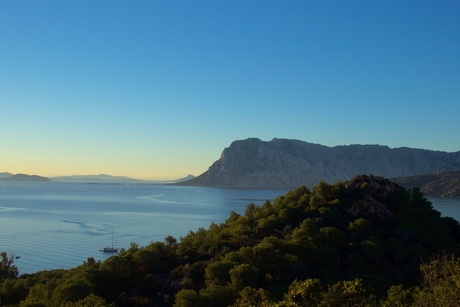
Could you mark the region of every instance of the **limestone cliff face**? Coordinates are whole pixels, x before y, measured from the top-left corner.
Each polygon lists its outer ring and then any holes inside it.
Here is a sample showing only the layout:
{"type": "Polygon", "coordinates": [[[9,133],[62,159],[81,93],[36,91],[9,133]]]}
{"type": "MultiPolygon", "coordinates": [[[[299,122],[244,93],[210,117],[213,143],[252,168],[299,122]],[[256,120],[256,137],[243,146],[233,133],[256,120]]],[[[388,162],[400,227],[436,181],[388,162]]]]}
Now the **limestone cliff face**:
{"type": "Polygon", "coordinates": [[[219,160],[212,164],[206,172],[199,176],[181,184],[199,186],[240,187],[293,187],[304,185],[311,187],[321,180],[330,183],[340,180],[348,180],[359,174],[371,174],[388,178],[432,173],[445,170],[460,170],[460,152],[451,153],[409,148],[398,148],[392,149],[386,146],[374,145],[356,145],[329,147],[296,140],[282,139],[274,139],[268,142],[253,138],[235,141],[229,147],[225,148],[219,160]]]}

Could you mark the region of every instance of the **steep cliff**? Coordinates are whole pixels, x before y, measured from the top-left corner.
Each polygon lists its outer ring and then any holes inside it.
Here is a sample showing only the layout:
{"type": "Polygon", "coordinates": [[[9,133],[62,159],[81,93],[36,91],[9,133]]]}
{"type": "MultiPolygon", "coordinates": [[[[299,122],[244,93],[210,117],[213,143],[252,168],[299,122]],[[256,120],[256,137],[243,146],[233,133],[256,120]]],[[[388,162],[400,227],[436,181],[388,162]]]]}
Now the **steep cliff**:
{"type": "Polygon", "coordinates": [[[411,148],[391,148],[379,145],[356,145],[329,147],[297,140],[281,139],[274,139],[268,142],[255,138],[236,141],[223,151],[219,160],[213,163],[206,172],[191,180],[179,184],[183,185],[232,187],[293,187],[304,185],[311,187],[321,180],[330,183],[340,180],[348,180],[359,174],[371,174],[389,178],[433,173],[438,171],[455,170],[460,170],[460,152],[451,153],[411,148]]]}

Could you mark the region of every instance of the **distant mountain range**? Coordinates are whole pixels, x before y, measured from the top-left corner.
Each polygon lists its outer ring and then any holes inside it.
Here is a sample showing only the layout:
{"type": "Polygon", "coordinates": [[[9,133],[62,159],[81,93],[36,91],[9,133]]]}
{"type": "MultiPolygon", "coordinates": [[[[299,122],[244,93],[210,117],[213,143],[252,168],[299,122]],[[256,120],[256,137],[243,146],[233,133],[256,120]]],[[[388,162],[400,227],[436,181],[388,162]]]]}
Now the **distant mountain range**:
{"type": "Polygon", "coordinates": [[[0,175],[0,181],[51,181],[64,182],[87,183],[124,183],[155,184],[168,184],[176,183],[196,178],[192,175],[187,175],[186,177],[173,180],[141,180],[123,176],[114,176],[105,174],[93,175],[77,175],[63,176],[51,177],[49,178],[35,175],[17,174],[15,175],[8,172],[2,172],[0,175]]]}
{"type": "Polygon", "coordinates": [[[48,178],[40,176],[35,175],[17,174],[14,175],[9,173],[0,173],[0,181],[50,181],[48,178]]]}
{"type": "Polygon", "coordinates": [[[426,195],[453,197],[459,197],[460,167],[460,151],[450,153],[446,152],[403,147],[399,148],[392,148],[380,145],[353,145],[329,147],[297,140],[283,139],[274,139],[266,142],[256,138],[250,138],[245,140],[234,141],[230,146],[224,149],[219,159],[211,165],[207,171],[197,177],[191,175],[177,180],[140,180],[122,176],[113,176],[104,174],[64,176],[48,178],[34,175],[0,173],[0,181],[55,181],[100,183],[104,182],[121,183],[141,183],[171,184],[191,186],[199,186],[245,188],[291,188],[303,185],[311,188],[320,181],[332,183],[338,180],[348,180],[358,175],[367,174],[389,178],[395,178],[395,182],[406,187],[419,186],[426,195]]]}
{"type": "Polygon", "coordinates": [[[77,175],[63,176],[53,177],[49,178],[53,181],[70,182],[95,183],[154,183],[158,184],[167,183],[176,183],[194,178],[194,175],[189,175],[183,178],[172,180],[143,180],[122,176],[115,176],[104,174],[99,174],[97,175],[77,175]]]}
{"type": "Polygon", "coordinates": [[[53,181],[77,182],[90,182],[88,183],[95,182],[123,182],[127,183],[134,182],[142,182],[142,180],[135,179],[123,176],[115,176],[104,174],[99,174],[97,175],[77,175],[63,176],[51,177],[50,179],[53,181]]]}
{"type": "Polygon", "coordinates": [[[0,179],[10,177],[14,175],[8,172],[0,172],[0,179]]]}
{"type": "Polygon", "coordinates": [[[460,198],[460,171],[445,171],[432,174],[415,176],[408,177],[396,178],[390,180],[406,188],[411,188],[416,187],[420,188],[422,192],[426,195],[434,196],[439,197],[453,197],[460,198]]]}
{"type": "Polygon", "coordinates": [[[329,147],[297,140],[283,139],[274,139],[268,142],[255,138],[251,138],[244,140],[234,141],[229,147],[224,149],[219,159],[211,165],[207,171],[197,177],[178,184],[182,185],[226,187],[259,188],[292,187],[303,186],[312,187],[321,180],[328,183],[332,183],[338,180],[348,180],[359,174],[371,174],[388,178],[404,177],[435,173],[441,171],[455,171],[460,170],[460,151],[451,153],[436,151],[403,147],[398,149],[380,145],[353,145],[329,147]]]}

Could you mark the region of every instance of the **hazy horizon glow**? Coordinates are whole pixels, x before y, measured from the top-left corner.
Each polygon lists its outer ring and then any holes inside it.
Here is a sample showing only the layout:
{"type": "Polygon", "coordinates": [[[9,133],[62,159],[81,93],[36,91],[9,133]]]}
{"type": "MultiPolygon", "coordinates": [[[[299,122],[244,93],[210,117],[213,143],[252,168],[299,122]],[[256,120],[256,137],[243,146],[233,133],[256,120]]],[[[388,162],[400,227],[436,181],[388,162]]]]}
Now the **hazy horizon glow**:
{"type": "Polygon", "coordinates": [[[328,146],[356,144],[379,144],[393,147],[410,147],[452,152],[460,150],[460,39],[459,2],[401,1],[313,1],[288,3],[276,1],[240,1],[224,2],[202,1],[159,2],[91,1],[65,2],[45,1],[0,1],[0,8],[0,154],[0,172],[35,174],[45,176],[104,174],[150,179],[175,178],[203,173],[234,140],[256,137],[266,141],[276,138],[296,139],[328,146]]]}

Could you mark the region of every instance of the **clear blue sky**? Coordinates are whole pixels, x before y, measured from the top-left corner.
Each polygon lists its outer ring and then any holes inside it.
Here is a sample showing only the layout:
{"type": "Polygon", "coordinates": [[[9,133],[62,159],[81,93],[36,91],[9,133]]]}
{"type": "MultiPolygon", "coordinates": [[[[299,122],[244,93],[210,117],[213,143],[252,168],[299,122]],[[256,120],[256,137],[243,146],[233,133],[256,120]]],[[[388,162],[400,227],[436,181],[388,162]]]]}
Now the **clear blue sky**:
{"type": "Polygon", "coordinates": [[[0,172],[37,174],[45,176],[106,173],[141,178],[176,178],[189,174],[199,175],[207,169],[234,140],[256,137],[268,141],[275,137],[296,139],[329,146],[355,144],[380,144],[392,147],[411,147],[452,152],[460,150],[460,1],[140,1],[27,1],[1,0],[0,6],[0,172]]]}

